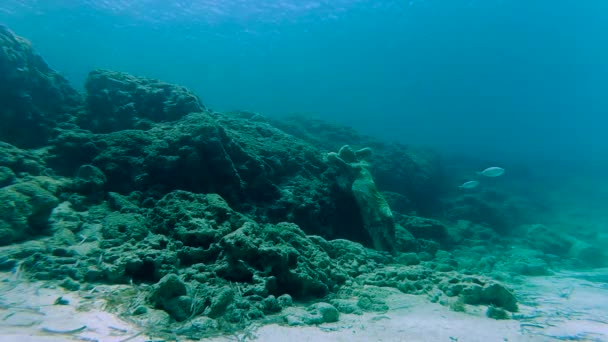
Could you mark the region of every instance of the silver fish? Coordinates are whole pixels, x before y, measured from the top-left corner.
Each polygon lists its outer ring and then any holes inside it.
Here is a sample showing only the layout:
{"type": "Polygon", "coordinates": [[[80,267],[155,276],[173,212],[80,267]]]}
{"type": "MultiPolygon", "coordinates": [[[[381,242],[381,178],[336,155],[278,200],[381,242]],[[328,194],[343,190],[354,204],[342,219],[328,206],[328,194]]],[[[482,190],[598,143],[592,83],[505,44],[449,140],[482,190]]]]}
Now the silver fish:
{"type": "Polygon", "coordinates": [[[478,186],[479,184],[479,182],[477,181],[468,181],[463,184],[459,186],[459,188],[464,189],[472,189],[478,186]]]}
{"type": "Polygon", "coordinates": [[[499,167],[490,167],[480,172],[477,172],[478,175],[482,175],[488,177],[497,177],[503,175],[505,171],[503,168],[499,167]]]}

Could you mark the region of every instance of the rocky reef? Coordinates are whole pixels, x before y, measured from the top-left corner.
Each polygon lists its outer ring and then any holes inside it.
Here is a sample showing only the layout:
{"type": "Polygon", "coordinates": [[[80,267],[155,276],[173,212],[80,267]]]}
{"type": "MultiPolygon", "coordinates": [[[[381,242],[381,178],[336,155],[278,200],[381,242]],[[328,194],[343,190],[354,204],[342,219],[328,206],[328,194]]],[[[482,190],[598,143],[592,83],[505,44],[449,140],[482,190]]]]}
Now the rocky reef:
{"type": "Polygon", "coordinates": [[[82,116],[77,124],[81,127],[97,133],[102,133],[133,129],[146,129],[156,122],[163,122],[174,121],[189,113],[203,112],[204,108],[198,97],[186,88],[150,79],[136,77],[123,73],[104,70],[95,70],[89,74],[85,84],[86,92],[86,115],[82,116]]]}
{"type": "Polygon", "coordinates": [[[83,101],[81,95],[71,87],[67,80],[58,73],[50,68],[41,56],[35,52],[30,43],[26,40],[13,34],[7,27],[0,25],[0,80],[0,119],[3,123],[0,127],[0,136],[2,141],[24,147],[40,147],[45,145],[54,127],[60,123],[70,122],[83,101]]]}
{"type": "Polygon", "coordinates": [[[115,293],[108,299],[123,313],[155,332],[160,325],[180,334],[195,337],[246,326],[249,322],[278,316],[288,324],[315,324],[338,320],[340,313],[387,310],[379,289],[392,286],[405,293],[424,295],[446,305],[488,305],[505,317],[518,310],[516,295],[500,282],[517,275],[550,272],[550,259],[545,254],[568,255],[579,261],[602,258],[602,251],[560,235],[547,241],[544,227],[503,220],[514,207],[495,204],[505,202],[479,195],[451,193],[438,155],[428,150],[376,140],[346,128],[299,118],[280,120],[249,112],[219,113],[207,109],[196,95],[183,87],[115,71],[95,70],[89,75],[82,95],[38,56],[27,41],[0,26],[0,120],[0,246],[0,271],[20,270],[33,279],[53,281],[70,290],[94,290],[96,284],[131,284],[130,290],[115,293]],[[516,251],[507,247],[512,226],[526,228],[531,240],[516,251]],[[500,259],[509,254],[517,261],[517,267],[500,259]],[[293,307],[293,302],[309,304],[307,312],[293,307]]]}

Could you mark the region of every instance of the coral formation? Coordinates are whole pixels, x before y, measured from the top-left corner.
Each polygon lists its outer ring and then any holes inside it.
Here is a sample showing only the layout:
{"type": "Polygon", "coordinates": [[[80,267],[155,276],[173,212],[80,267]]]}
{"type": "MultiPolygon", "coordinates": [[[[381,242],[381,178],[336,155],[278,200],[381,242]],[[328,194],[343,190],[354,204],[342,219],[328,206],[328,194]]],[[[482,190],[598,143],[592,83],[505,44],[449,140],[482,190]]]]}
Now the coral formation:
{"type": "Polygon", "coordinates": [[[87,107],[87,114],[79,119],[80,126],[91,131],[104,133],[129,129],[144,129],[150,127],[153,122],[174,121],[190,113],[203,112],[204,108],[197,96],[184,87],[165,83],[157,80],[137,77],[124,73],[105,70],[96,70],[89,73],[85,86],[87,93],[86,101],[87,107]]]}
{"type": "Polygon", "coordinates": [[[0,140],[21,147],[39,147],[45,145],[53,130],[61,122],[68,122],[76,114],[82,103],[81,95],[71,87],[68,81],[58,73],[50,68],[41,56],[36,53],[28,41],[16,35],[5,26],[0,25],[0,91],[0,122],[0,140]]]}

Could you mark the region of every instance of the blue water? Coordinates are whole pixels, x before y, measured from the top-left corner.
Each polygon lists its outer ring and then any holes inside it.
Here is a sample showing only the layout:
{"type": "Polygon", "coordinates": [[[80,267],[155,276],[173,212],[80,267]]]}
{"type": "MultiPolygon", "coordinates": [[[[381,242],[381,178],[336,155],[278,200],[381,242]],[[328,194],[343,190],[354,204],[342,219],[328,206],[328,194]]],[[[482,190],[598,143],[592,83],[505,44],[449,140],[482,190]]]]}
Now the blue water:
{"type": "Polygon", "coordinates": [[[76,86],[81,88],[87,72],[100,66],[182,84],[196,91],[207,106],[217,110],[246,109],[277,116],[298,113],[350,125],[364,132],[408,143],[432,145],[443,151],[470,154],[500,160],[506,159],[602,163],[608,161],[608,95],[608,1],[598,0],[500,0],[437,0],[387,1],[343,0],[258,0],[144,1],[1,0],[0,21],[22,36],[27,37],[54,68],[65,74],[76,86]]]}

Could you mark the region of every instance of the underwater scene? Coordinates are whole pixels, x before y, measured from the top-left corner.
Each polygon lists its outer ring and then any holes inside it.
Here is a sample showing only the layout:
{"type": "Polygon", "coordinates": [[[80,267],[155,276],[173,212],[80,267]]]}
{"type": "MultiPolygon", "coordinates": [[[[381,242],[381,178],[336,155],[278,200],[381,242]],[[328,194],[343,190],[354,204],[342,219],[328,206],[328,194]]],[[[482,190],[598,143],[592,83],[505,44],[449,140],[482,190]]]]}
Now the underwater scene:
{"type": "Polygon", "coordinates": [[[0,0],[0,341],[136,342],[191,341],[460,341],[608,341],[608,1],[438,0],[130,0],[0,0]]]}

